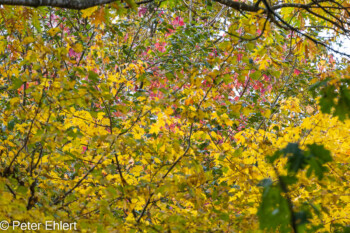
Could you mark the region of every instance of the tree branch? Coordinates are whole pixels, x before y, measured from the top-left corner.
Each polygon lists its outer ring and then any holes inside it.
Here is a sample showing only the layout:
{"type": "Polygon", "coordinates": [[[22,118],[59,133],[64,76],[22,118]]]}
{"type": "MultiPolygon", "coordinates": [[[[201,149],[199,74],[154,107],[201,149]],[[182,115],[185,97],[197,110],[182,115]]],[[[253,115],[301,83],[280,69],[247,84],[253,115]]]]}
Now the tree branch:
{"type": "Polygon", "coordinates": [[[88,8],[109,3],[115,2],[115,0],[0,0],[0,4],[5,5],[17,5],[34,7],[45,6],[57,7],[71,9],[75,9],[79,10],[88,8]]]}
{"type": "Polygon", "coordinates": [[[243,2],[237,2],[230,0],[213,0],[215,1],[222,4],[237,10],[239,10],[251,12],[258,12],[260,10],[267,11],[263,8],[258,7],[260,6],[253,5],[249,5],[243,2]]]}

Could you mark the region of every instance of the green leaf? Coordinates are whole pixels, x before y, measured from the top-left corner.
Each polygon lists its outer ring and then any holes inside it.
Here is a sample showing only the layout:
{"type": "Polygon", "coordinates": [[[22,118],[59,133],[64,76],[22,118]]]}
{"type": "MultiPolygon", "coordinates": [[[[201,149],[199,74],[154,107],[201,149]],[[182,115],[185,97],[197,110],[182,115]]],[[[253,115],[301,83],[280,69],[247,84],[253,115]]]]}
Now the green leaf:
{"type": "Polygon", "coordinates": [[[225,221],[228,222],[230,221],[230,217],[229,214],[225,213],[221,213],[219,217],[220,219],[225,221]]]}
{"type": "Polygon", "coordinates": [[[268,187],[272,185],[273,183],[271,179],[269,178],[265,179],[262,180],[262,182],[261,180],[257,186],[268,187]]]}
{"type": "Polygon", "coordinates": [[[89,71],[88,74],[88,79],[94,82],[98,82],[99,78],[98,80],[98,74],[93,71],[89,71]]]}
{"type": "Polygon", "coordinates": [[[299,181],[298,180],[295,176],[286,175],[288,176],[280,176],[281,179],[284,184],[289,185],[295,184],[299,181]]]}
{"type": "Polygon", "coordinates": [[[310,220],[308,220],[310,216],[310,214],[306,211],[301,211],[294,213],[294,214],[297,225],[302,225],[310,222],[308,221],[310,220]]]}
{"type": "Polygon", "coordinates": [[[333,115],[338,116],[339,120],[343,121],[348,118],[349,118],[350,114],[350,92],[347,87],[341,87],[340,90],[340,95],[337,103],[335,106],[335,110],[333,115]]]}
{"type": "Polygon", "coordinates": [[[97,233],[107,233],[108,231],[107,232],[105,228],[104,225],[100,224],[99,225],[98,223],[97,229],[97,233]]]}
{"type": "Polygon", "coordinates": [[[257,71],[253,72],[251,75],[250,73],[250,77],[254,80],[258,80],[261,76],[261,72],[260,71],[257,71]]]}
{"type": "Polygon", "coordinates": [[[289,172],[293,172],[297,173],[299,169],[303,169],[306,165],[305,157],[302,150],[299,147],[297,143],[289,143],[285,149],[283,150],[285,154],[285,155],[290,154],[291,154],[288,158],[287,167],[289,172]]]}
{"type": "Polygon", "coordinates": [[[290,222],[290,218],[291,214],[289,209],[287,200],[281,195],[281,189],[277,186],[270,186],[265,187],[263,193],[262,197],[262,201],[259,207],[258,214],[259,221],[261,229],[270,232],[275,232],[277,231],[286,233],[291,231],[290,222]]]}
{"type": "Polygon", "coordinates": [[[307,162],[309,165],[309,167],[307,171],[307,176],[310,177],[313,171],[320,181],[324,177],[324,173],[328,171],[328,168],[322,165],[333,160],[331,156],[330,151],[326,150],[323,145],[312,144],[307,146],[310,149],[306,152],[309,154],[307,158],[307,162]]]}
{"type": "Polygon", "coordinates": [[[272,163],[278,159],[280,158],[280,157],[283,153],[283,152],[279,150],[280,151],[277,151],[273,154],[275,155],[269,156],[267,157],[267,161],[270,163],[272,163]]]}
{"type": "Polygon", "coordinates": [[[16,79],[18,78],[14,79],[12,82],[12,85],[10,89],[15,90],[16,90],[21,87],[21,86],[23,83],[24,82],[20,79],[16,79]]]}
{"type": "Polygon", "coordinates": [[[16,192],[20,193],[24,195],[27,194],[28,190],[28,188],[24,186],[21,185],[17,187],[19,188],[16,189],[16,192]]]}
{"type": "Polygon", "coordinates": [[[15,125],[15,121],[13,120],[9,121],[9,122],[7,126],[9,131],[12,131],[13,130],[15,125]]]}
{"type": "Polygon", "coordinates": [[[233,154],[234,157],[238,157],[242,154],[243,150],[243,148],[239,147],[241,148],[236,149],[233,154]]]}
{"type": "MultiPolygon", "coordinates": [[[[348,87],[350,80],[344,79],[340,81],[340,83],[336,85],[340,86],[339,88],[334,85],[328,85],[320,92],[322,92],[322,96],[320,100],[321,111],[324,113],[333,114],[334,116],[338,116],[339,120],[343,121],[348,118],[350,117],[350,91],[348,87]],[[332,112],[333,107],[334,111],[332,112]]],[[[325,85],[326,84],[322,83],[321,86],[325,85]]]]}
{"type": "Polygon", "coordinates": [[[304,232],[306,231],[306,227],[309,222],[309,220],[311,217],[311,216],[310,212],[306,210],[304,210],[294,213],[295,220],[297,227],[297,232],[300,233],[304,232]]]}

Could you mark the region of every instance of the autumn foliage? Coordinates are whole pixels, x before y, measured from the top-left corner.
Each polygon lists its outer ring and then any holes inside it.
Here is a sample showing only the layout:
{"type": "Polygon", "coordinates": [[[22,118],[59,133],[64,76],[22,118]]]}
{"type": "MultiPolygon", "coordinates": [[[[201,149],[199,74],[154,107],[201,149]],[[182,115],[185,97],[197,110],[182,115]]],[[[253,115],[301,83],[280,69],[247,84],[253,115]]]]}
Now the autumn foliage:
{"type": "MultiPolygon", "coordinates": [[[[307,9],[334,22],[334,13],[343,24],[340,28],[326,20],[319,20],[304,8],[288,7],[277,9],[282,21],[267,11],[244,12],[209,1],[194,1],[190,3],[172,0],[136,6],[134,2],[116,2],[79,11],[45,7],[0,6],[0,220],[30,222],[52,220],[77,223],[79,232],[350,232],[350,187],[349,183],[350,169],[350,67],[346,51],[336,45],[345,29],[349,32],[349,3],[345,1],[315,1],[330,12],[320,7],[307,9]],[[283,21],[287,21],[292,28],[283,25],[283,21]],[[322,34],[331,35],[324,39],[322,34]]],[[[271,7],[280,3],[285,1],[270,1],[271,7]]],[[[294,2],[309,4],[307,0],[294,2]]]]}

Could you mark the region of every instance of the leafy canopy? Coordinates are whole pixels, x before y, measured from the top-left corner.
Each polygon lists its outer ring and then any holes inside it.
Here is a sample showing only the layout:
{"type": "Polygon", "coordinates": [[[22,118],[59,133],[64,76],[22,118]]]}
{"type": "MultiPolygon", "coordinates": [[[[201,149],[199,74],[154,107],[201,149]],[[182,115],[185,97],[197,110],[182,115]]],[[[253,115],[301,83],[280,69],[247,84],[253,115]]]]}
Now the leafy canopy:
{"type": "Polygon", "coordinates": [[[61,8],[1,5],[0,10],[0,191],[0,218],[8,221],[37,222],[52,221],[77,222],[78,230],[84,232],[331,232],[347,232],[350,224],[349,167],[350,162],[349,79],[350,68],[347,54],[333,45],[349,33],[350,4],[346,1],[247,1],[216,0],[212,1],[170,1],[116,2],[104,5],[98,5],[78,11],[66,5],[61,8]]]}

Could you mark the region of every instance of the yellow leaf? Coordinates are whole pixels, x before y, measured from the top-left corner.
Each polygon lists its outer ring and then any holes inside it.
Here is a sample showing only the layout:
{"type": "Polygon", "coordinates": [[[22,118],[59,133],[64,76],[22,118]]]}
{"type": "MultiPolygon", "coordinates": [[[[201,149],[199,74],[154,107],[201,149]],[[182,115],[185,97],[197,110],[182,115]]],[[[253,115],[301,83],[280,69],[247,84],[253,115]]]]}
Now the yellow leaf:
{"type": "Polygon", "coordinates": [[[95,26],[100,26],[102,30],[104,27],[104,25],[102,24],[105,20],[105,12],[103,7],[101,8],[97,11],[95,11],[92,17],[95,18],[92,21],[95,26]]]}
{"type": "Polygon", "coordinates": [[[19,104],[20,100],[20,98],[18,97],[14,97],[16,98],[12,98],[10,101],[11,106],[17,106],[19,104]]]}
{"type": "Polygon", "coordinates": [[[243,109],[243,115],[247,116],[252,112],[250,108],[247,107],[243,109]]]}
{"type": "Polygon", "coordinates": [[[83,18],[90,17],[98,8],[98,6],[94,6],[96,7],[92,7],[81,11],[83,13],[82,16],[83,18]]]}
{"type": "Polygon", "coordinates": [[[35,41],[33,37],[27,37],[23,40],[23,44],[27,44],[31,43],[35,41]]]}
{"type": "Polygon", "coordinates": [[[150,134],[154,133],[158,134],[160,130],[160,126],[158,124],[154,124],[151,126],[150,133],[150,134]]]}
{"type": "Polygon", "coordinates": [[[160,132],[160,128],[165,125],[165,122],[161,119],[159,119],[156,123],[151,126],[150,132],[151,134],[154,133],[158,134],[160,132]]]}
{"type": "Polygon", "coordinates": [[[83,51],[83,46],[79,43],[78,43],[74,45],[73,48],[75,52],[80,53],[83,51]]]}
{"type": "Polygon", "coordinates": [[[313,108],[309,105],[307,106],[306,107],[306,111],[308,114],[312,114],[314,112],[314,108],[313,108]]]}
{"type": "Polygon", "coordinates": [[[130,214],[124,219],[128,222],[133,222],[134,220],[133,214],[130,214]]]}
{"type": "Polygon", "coordinates": [[[235,105],[231,105],[230,108],[233,112],[238,113],[239,113],[239,112],[241,108],[241,104],[237,104],[235,105]]]}
{"type": "Polygon", "coordinates": [[[266,118],[269,118],[271,114],[271,110],[270,109],[268,109],[266,110],[261,114],[266,118]]]}
{"type": "Polygon", "coordinates": [[[56,35],[60,30],[60,29],[56,27],[57,28],[52,28],[48,30],[48,34],[52,37],[56,35]]]}
{"type": "Polygon", "coordinates": [[[185,100],[185,105],[189,105],[194,103],[192,102],[194,102],[192,98],[189,98],[185,100]]]}
{"type": "Polygon", "coordinates": [[[168,107],[165,111],[166,115],[170,116],[173,112],[172,108],[170,107],[168,107]]]}

